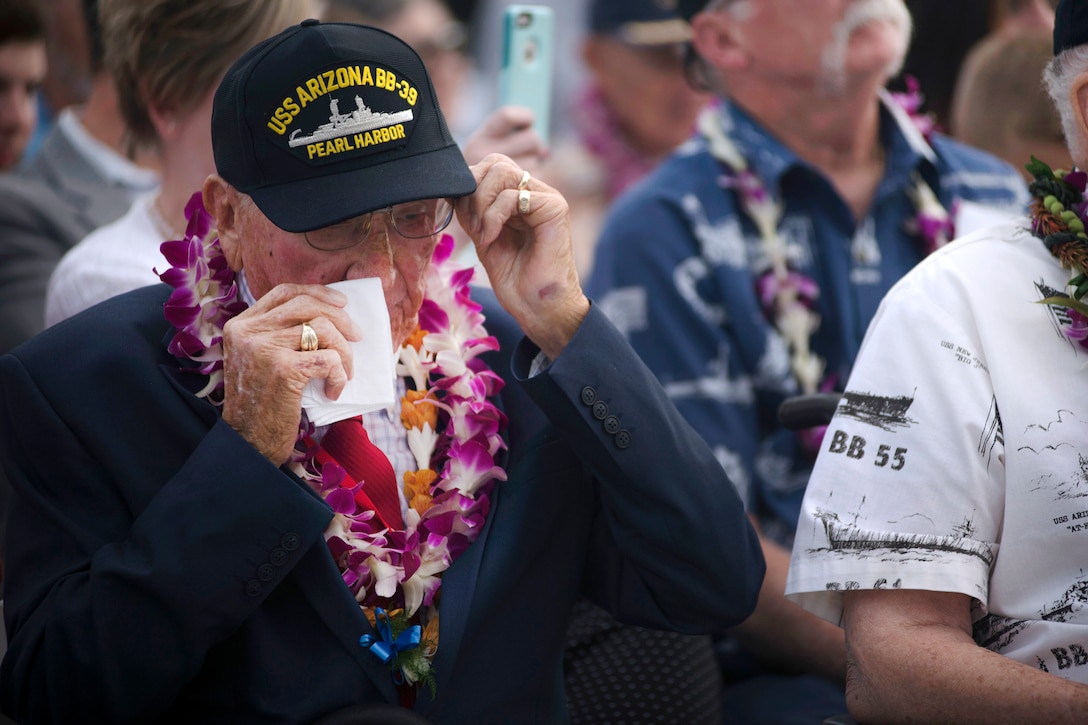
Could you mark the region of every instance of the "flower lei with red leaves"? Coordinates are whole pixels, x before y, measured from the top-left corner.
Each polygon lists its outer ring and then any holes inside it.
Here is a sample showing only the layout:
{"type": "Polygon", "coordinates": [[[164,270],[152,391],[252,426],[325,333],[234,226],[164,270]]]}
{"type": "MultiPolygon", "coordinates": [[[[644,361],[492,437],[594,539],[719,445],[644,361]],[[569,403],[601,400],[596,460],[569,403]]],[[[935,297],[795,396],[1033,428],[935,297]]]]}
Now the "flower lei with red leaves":
{"type": "Polygon", "coordinates": [[[1088,292],[1088,235],[1085,228],[1088,223],[1088,203],[1084,196],[1088,175],[1084,171],[1053,169],[1032,155],[1030,163],[1024,166],[1034,178],[1028,188],[1032,198],[1030,205],[1032,230],[1064,268],[1074,273],[1067,285],[1068,295],[1048,297],[1041,302],[1064,310],[1066,314],[1059,317],[1065,335],[1083,347],[1088,348],[1088,305],[1082,300],[1088,292]]]}
{"type": "MultiPolygon", "coordinates": [[[[481,362],[479,354],[499,348],[496,339],[487,334],[480,306],[471,300],[468,288],[474,272],[450,263],[454,240],[446,234],[436,247],[428,272],[426,296],[419,312],[419,327],[398,353],[397,376],[411,378],[415,387],[402,398],[401,417],[418,470],[404,474],[408,510],[403,530],[380,528],[372,510],[361,508],[353,496],[358,486],[336,462],[316,463],[317,447],[309,437],[312,427],[304,417],[291,466],[336,512],[324,537],[346,583],[381,636],[363,636],[362,643],[391,667],[396,681],[425,682],[435,688],[430,664],[438,645],[437,599],[442,574],[478,536],[486,520],[492,488],[507,475],[494,459],[505,446],[501,433],[507,420],[490,401],[504,382],[481,362]]],[[[221,407],[223,400],[223,324],[247,307],[198,193],[185,207],[188,220],[185,239],[164,242],[160,248],[171,266],[159,277],[175,289],[164,307],[166,319],[177,329],[168,350],[177,357],[198,363],[187,370],[209,378],[197,395],[221,407]]]]}

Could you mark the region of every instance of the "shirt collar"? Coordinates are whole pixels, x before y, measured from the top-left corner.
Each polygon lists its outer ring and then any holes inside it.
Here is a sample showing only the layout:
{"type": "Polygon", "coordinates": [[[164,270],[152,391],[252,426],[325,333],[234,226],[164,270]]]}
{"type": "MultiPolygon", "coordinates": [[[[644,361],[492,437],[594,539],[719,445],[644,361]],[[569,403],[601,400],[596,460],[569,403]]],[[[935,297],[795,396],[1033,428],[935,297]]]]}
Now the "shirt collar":
{"type": "MultiPolygon", "coordinates": [[[[783,174],[795,167],[811,168],[811,166],[764,129],[745,110],[723,98],[720,117],[725,131],[743,152],[752,171],[770,188],[778,188],[783,174]]],[[[882,89],[880,93],[881,111],[881,137],[886,153],[885,179],[908,176],[910,172],[920,166],[934,168],[937,160],[936,153],[903,109],[896,104],[887,91],[882,89]]]]}
{"type": "Polygon", "coordinates": [[[253,295],[248,285],[244,269],[243,269],[238,272],[236,282],[239,289],[239,295],[249,308],[256,304],[256,299],[253,295]]]}
{"type": "Polygon", "coordinates": [[[62,109],[57,121],[58,128],[75,148],[79,150],[89,164],[107,181],[120,187],[138,191],[149,191],[159,184],[159,173],[143,168],[133,163],[116,151],[90,134],[84,126],[72,107],[62,109]]]}

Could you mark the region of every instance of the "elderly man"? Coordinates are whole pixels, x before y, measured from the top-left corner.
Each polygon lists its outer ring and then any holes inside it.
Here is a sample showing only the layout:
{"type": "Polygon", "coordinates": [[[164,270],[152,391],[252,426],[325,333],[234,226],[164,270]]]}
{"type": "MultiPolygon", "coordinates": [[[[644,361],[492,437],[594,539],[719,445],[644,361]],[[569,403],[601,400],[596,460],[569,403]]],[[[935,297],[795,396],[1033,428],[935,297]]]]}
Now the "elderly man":
{"type": "Polygon", "coordinates": [[[735,631],[723,662],[728,686],[726,708],[746,722],[812,722],[844,708],[845,648],[841,631],[784,600],[783,590],[793,532],[805,486],[820,439],[817,430],[798,434],[777,424],[777,404],[795,392],[841,389],[868,323],[888,288],[932,249],[977,218],[1023,211],[1026,186],[1012,166],[932,132],[883,89],[902,61],[910,34],[910,18],[901,0],[685,0],[679,7],[692,24],[693,76],[712,84],[722,101],[701,116],[698,134],[614,206],[605,224],[588,290],[624,331],[688,421],[704,436],[744,497],[761,530],[769,570],[756,614],[735,631]]]}
{"type": "Polygon", "coordinates": [[[690,86],[684,79],[683,52],[690,37],[690,26],[676,14],[675,4],[652,0],[588,0],[583,22],[586,33],[580,47],[587,75],[580,87],[564,101],[565,115],[572,131],[561,135],[540,172],[569,199],[575,231],[576,266],[584,277],[591,270],[595,245],[608,207],[618,196],[652,170],[690,136],[700,110],[711,100],[710,94],[690,86]]]}
{"type": "Polygon", "coordinates": [[[216,170],[192,202],[186,240],[165,244],[168,283],[121,295],[59,324],[0,360],[3,460],[13,485],[6,609],[10,645],[0,673],[2,707],[18,720],[308,722],[354,704],[401,703],[437,723],[558,721],[565,718],[560,666],[567,620],[579,592],[599,602],[624,621],[697,633],[744,619],[752,610],[764,570],[758,544],[730,483],[699,436],[687,426],[650,374],[578,287],[564,199],[500,155],[469,169],[450,137],[424,66],[408,45],[373,27],[306,21],[254,47],[228,71],[215,97],[212,123],[216,170]],[[437,241],[453,214],[451,197],[508,316],[489,304],[486,321],[468,295],[468,274],[448,268],[449,240],[437,241]]]}
{"type": "MultiPolygon", "coordinates": [[[[799,524],[787,588],[789,596],[809,610],[844,627],[849,650],[848,702],[851,714],[863,722],[1004,723],[1011,722],[1083,723],[1088,719],[1088,605],[1084,551],[1088,463],[1083,444],[1088,431],[1088,389],[1085,385],[1086,311],[1085,175],[1032,161],[1032,216],[967,235],[921,264],[889,292],[871,326],[817,460],[799,524]]],[[[1088,160],[1088,4],[1065,0],[1057,8],[1052,60],[1044,74],[1050,95],[1063,120],[1070,156],[1081,169],[1088,160]]]]}

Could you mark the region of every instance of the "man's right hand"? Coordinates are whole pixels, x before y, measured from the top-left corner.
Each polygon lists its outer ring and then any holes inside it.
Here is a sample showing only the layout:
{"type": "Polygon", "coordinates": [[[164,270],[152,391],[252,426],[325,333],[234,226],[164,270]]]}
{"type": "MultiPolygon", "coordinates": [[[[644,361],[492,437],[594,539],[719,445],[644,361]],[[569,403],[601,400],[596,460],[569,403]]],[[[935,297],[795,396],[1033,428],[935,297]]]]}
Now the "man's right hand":
{"type": "Polygon", "coordinates": [[[498,153],[510,157],[517,165],[534,173],[540,166],[547,154],[547,147],[532,127],[534,115],[531,109],[515,106],[503,106],[491,112],[477,130],[463,144],[463,155],[470,166],[478,163],[490,153],[498,153]]]}
{"type": "Polygon", "coordinates": [[[360,331],[343,309],[348,299],[341,293],[321,285],[282,284],[272,289],[251,307],[224,325],[224,393],[223,418],[264,456],[278,467],[287,461],[295,445],[301,417],[302,391],[311,380],[325,379],[325,394],[331,400],[338,398],[351,375],[352,355],[349,344],[363,338],[360,331]],[[302,323],[308,323],[318,335],[319,350],[301,351],[302,323]]]}

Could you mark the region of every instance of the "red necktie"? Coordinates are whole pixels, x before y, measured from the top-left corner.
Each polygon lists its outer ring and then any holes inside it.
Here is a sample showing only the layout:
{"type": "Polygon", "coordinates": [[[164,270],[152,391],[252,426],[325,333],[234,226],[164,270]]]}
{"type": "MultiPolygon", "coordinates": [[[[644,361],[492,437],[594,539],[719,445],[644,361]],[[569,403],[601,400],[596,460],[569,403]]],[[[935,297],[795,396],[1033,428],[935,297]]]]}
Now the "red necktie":
{"type": "Polygon", "coordinates": [[[400,502],[393,468],[384,453],[372,443],[362,425],[360,416],[336,422],[329,426],[321,442],[321,447],[340,464],[355,481],[363,484],[362,490],[373,504],[378,517],[390,528],[401,528],[403,524],[400,502]]]}

